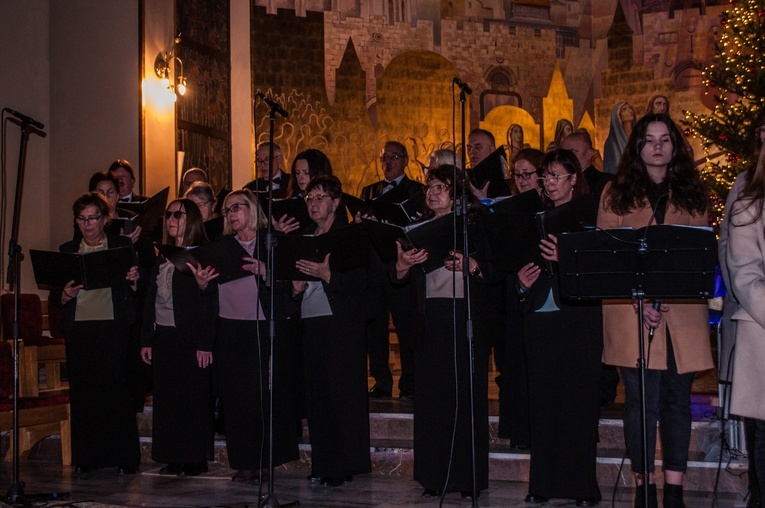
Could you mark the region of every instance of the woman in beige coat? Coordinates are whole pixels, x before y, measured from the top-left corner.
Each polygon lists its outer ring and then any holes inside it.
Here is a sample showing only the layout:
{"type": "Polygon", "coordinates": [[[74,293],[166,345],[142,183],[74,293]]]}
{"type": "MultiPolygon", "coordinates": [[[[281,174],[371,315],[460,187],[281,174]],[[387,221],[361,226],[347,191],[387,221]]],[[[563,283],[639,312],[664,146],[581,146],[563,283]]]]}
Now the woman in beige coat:
{"type": "MultiPolygon", "coordinates": [[[[696,300],[672,300],[661,305],[660,310],[655,310],[649,300],[643,313],[646,328],[656,328],[652,343],[646,342],[646,426],[648,438],[648,470],[653,472],[657,421],[661,421],[661,432],[665,481],[664,494],[664,507],[683,507],[682,484],[686,469],[691,426],[690,391],[695,372],[713,367],[709,339],[707,302],[696,300]]],[[[682,135],[667,115],[649,114],[636,123],[619,164],[615,178],[603,191],[597,226],[606,229],[624,227],[640,228],[655,224],[673,224],[691,226],[707,226],[707,199],[705,190],[690,158],[682,147],[682,135]]],[[[624,430],[627,447],[637,485],[642,485],[642,449],[640,423],[639,370],[635,368],[639,354],[637,304],[629,301],[606,301],[603,306],[604,342],[603,363],[619,366],[625,386],[624,430]]],[[[658,506],[652,473],[649,478],[649,507],[658,506]]],[[[636,496],[636,506],[642,505],[642,497],[636,496]]]]}
{"type": "Polygon", "coordinates": [[[754,469],[754,475],[749,475],[749,488],[751,495],[747,506],[753,506],[765,490],[765,377],[762,366],[765,361],[765,263],[765,228],[763,217],[765,203],[765,151],[761,148],[765,139],[765,122],[761,113],[756,133],[760,148],[756,165],[743,175],[744,186],[725,217],[729,222],[726,252],[727,268],[732,291],[739,305],[732,318],[736,323],[735,350],[733,354],[731,412],[747,418],[748,430],[754,434],[747,434],[750,470],[754,469]]]}

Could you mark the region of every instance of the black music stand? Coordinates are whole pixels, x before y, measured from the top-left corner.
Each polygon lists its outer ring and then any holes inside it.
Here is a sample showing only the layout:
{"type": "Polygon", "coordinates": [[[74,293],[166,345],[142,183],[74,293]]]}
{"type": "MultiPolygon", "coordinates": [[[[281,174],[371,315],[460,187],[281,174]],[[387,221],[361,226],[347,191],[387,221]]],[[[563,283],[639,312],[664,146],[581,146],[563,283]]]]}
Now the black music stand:
{"type": "Polygon", "coordinates": [[[713,298],[718,249],[714,235],[710,229],[668,225],[655,225],[637,230],[629,229],[590,231],[581,233],[564,233],[558,238],[561,297],[577,300],[592,299],[635,299],[638,303],[638,366],[640,373],[640,411],[642,444],[643,506],[648,506],[647,427],[646,422],[645,375],[646,370],[643,310],[645,297],[658,301],[666,299],[713,298]]]}

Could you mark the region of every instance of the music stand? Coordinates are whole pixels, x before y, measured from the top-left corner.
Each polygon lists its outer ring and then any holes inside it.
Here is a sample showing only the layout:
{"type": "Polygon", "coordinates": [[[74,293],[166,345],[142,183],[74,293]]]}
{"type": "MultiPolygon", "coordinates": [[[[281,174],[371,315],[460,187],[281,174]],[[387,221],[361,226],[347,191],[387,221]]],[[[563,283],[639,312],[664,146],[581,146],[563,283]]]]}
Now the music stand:
{"type": "Polygon", "coordinates": [[[632,229],[604,230],[562,234],[558,239],[561,297],[577,300],[594,299],[636,299],[638,303],[638,366],[640,373],[640,412],[642,447],[643,506],[648,506],[648,479],[645,377],[646,372],[643,309],[646,296],[655,300],[699,298],[710,298],[714,295],[717,248],[714,235],[709,229],[670,225],[656,225],[636,230],[632,229]]]}

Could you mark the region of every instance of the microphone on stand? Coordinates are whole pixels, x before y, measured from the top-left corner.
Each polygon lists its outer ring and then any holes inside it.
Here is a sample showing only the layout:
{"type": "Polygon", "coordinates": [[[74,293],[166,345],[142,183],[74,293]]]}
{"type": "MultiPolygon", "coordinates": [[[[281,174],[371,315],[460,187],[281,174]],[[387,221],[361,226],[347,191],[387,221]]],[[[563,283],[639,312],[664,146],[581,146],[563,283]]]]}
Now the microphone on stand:
{"type": "MultiPolygon", "coordinates": [[[[650,327],[649,330],[649,335],[648,339],[650,344],[653,340],[656,327],[650,327]]],[[[652,306],[654,310],[660,311],[661,305],[661,301],[659,300],[654,300],[652,306]]]]}
{"type": "Polygon", "coordinates": [[[29,124],[40,130],[44,130],[44,124],[28,116],[9,108],[4,108],[3,110],[9,113],[13,116],[25,123],[29,124]]]}
{"type": "Polygon", "coordinates": [[[266,96],[260,92],[256,92],[256,96],[260,98],[273,109],[282,116],[286,119],[288,117],[288,113],[283,109],[281,105],[272,99],[266,96]]]}
{"type": "Polygon", "coordinates": [[[472,94],[472,90],[469,85],[464,82],[457,77],[453,78],[453,84],[456,84],[460,89],[460,90],[469,95],[472,94]]]}

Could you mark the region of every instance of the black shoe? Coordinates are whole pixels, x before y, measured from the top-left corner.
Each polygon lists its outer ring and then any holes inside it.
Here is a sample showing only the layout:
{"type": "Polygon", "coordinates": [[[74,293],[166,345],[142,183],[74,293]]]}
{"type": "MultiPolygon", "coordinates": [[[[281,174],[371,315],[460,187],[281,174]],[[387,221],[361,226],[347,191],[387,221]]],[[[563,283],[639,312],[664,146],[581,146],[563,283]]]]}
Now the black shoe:
{"type": "Polygon", "coordinates": [[[80,474],[87,474],[92,472],[94,468],[87,466],[76,466],[75,469],[75,473],[80,474]]]}
{"type": "MultiPolygon", "coordinates": [[[[648,484],[648,508],[658,508],[657,493],[655,484],[648,484]]],[[[633,503],[633,508],[644,508],[643,497],[643,490],[642,486],[636,486],[635,497],[633,503]]],[[[665,494],[666,497],[666,491],[665,494]]]]}
{"type": "Polygon", "coordinates": [[[345,479],[342,477],[321,477],[321,485],[332,487],[337,487],[342,485],[345,483],[345,479]]]}
{"type": "Polygon", "coordinates": [[[319,482],[321,481],[321,477],[311,474],[310,474],[305,478],[308,480],[312,482],[319,482]]]}
{"type": "Polygon", "coordinates": [[[440,491],[433,489],[425,489],[421,495],[421,497],[440,497],[441,494],[440,491]]]}
{"type": "Polygon", "coordinates": [[[663,493],[663,508],[686,508],[683,499],[683,489],[682,485],[678,485],[665,483],[663,493]]]}
{"type": "Polygon", "coordinates": [[[473,492],[471,491],[462,491],[461,494],[461,498],[465,499],[466,498],[474,499],[478,499],[480,496],[480,491],[478,494],[475,498],[473,496],[473,492]]]}
{"type": "Polygon", "coordinates": [[[183,468],[183,464],[179,463],[171,463],[166,466],[160,469],[159,472],[160,475],[176,475],[182,472],[183,468]]]}
{"type": "Polygon", "coordinates": [[[138,467],[137,465],[131,466],[126,466],[122,465],[124,466],[119,466],[117,469],[117,473],[120,475],[133,475],[137,473],[138,471],[138,467]]]}
{"type": "Polygon", "coordinates": [[[402,401],[413,401],[415,397],[415,395],[413,391],[406,391],[400,393],[399,398],[402,401]]]}
{"type": "Polygon", "coordinates": [[[550,500],[549,499],[549,498],[532,494],[533,493],[529,493],[525,498],[524,502],[532,504],[541,504],[545,503],[550,500]]]}
{"type": "Polygon", "coordinates": [[[529,445],[524,443],[511,443],[511,451],[516,452],[528,452],[529,450],[529,445]]]}
{"type": "Polygon", "coordinates": [[[178,472],[178,476],[198,476],[204,473],[208,472],[208,465],[206,460],[195,463],[187,463],[182,465],[182,470],[178,472]]]}
{"type": "Polygon", "coordinates": [[[579,507],[594,507],[598,505],[600,501],[601,500],[595,499],[577,499],[576,502],[576,506],[579,507]]]}
{"type": "Polygon", "coordinates": [[[232,477],[232,481],[241,482],[246,482],[253,483],[258,481],[258,472],[251,470],[238,470],[232,477]]]}
{"type": "Polygon", "coordinates": [[[391,391],[387,391],[374,387],[368,394],[369,398],[372,399],[390,398],[392,394],[391,391]]]}

